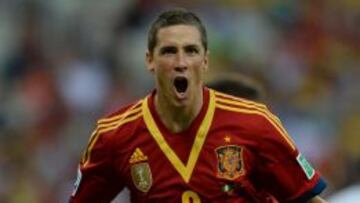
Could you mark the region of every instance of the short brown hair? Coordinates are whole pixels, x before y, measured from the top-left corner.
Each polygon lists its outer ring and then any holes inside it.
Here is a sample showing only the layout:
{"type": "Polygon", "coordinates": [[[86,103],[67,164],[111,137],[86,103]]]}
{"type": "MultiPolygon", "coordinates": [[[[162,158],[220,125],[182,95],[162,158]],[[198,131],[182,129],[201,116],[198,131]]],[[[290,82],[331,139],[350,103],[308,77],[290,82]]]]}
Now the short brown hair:
{"type": "Polygon", "coordinates": [[[157,42],[157,34],[159,30],[159,29],[170,26],[175,25],[192,25],[196,27],[199,31],[201,35],[201,38],[202,44],[205,50],[206,51],[208,47],[207,42],[207,37],[206,30],[199,17],[195,14],[183,8],[176,8],[178,9],[174,9],[166,11],[160,14],[157,18],[151,25],[148,35],[148,49],[150,53],[153,53],[154,47],[156,46],[157,42]]]}
{"type": "Polygon", "coordinates": [[[216,74],[216,78],[212,79],[207,85],[208,87],[221,92],[235,96],[244,98],[250,100],[256,101],[262,103],[266,101],[266,93],[262,83],[254,78],[241,74],[234,72],[229,72],[225,73],[216,74]]]}

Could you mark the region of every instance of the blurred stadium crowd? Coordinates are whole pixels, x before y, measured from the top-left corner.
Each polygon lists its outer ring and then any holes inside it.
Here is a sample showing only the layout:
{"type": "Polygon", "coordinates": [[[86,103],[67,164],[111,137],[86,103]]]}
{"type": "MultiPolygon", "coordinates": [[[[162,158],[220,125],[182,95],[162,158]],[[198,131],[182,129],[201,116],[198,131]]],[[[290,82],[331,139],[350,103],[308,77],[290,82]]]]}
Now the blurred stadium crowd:
{"type": "Polygon", "coordinates": [[[264,86],[267,94],[266,102],[281,119],[301,150],[315,167],[321,170],[329,184],[325,197],[349,185],[359,183],[360,175],[360,1],[353,0],[193,0],[188,2],[159,0],[108,0],[96,1],[74,0],[1,0],[0,5],[0,195],[0,202],[19,203],[23,202],[34,203],[66,202],[76,175],[77,163],[98,117],[113,110],[118,106],[127,103],[148,93],[152,87],[152,79],[145,69],[144,61],[148,26],[157,11],[174,6],[182,6],[199,13],[208,28],[210,48],[210,64],[209,79],[218,73],[229,71],[238,72],[254,78],[264,86]]]}

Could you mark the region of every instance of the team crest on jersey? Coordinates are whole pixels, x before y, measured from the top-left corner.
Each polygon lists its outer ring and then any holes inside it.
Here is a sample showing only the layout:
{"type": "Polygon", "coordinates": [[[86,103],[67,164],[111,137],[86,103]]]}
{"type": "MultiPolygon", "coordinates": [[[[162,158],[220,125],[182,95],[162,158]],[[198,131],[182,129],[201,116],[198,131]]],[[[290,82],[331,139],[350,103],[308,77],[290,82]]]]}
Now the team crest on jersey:
{"type": "Polygon", "coordinates": [[[217,157],[217,162],[218,160],[217,167],[218,172],[217,175],[220,179],[221,178],[229,180],[233,180],[241,176],[244,172],[243,165],[242,152],[242,148],[238,146],[234,145],[226,145],[228,146],[223,146],[219,147],[215,150],[217,157]]]}
{"type": "Polygon", "coordinates": [[[136,149],[133,153],[129,161],[129,162],[132,166],[131,167],[131,174],[133,182],[136,188],[143,192],[148,192],[152,185],[152,175],[151,171],[150,166],[147,161],[148,159],[139,148],[136,148],[136,149]]]}

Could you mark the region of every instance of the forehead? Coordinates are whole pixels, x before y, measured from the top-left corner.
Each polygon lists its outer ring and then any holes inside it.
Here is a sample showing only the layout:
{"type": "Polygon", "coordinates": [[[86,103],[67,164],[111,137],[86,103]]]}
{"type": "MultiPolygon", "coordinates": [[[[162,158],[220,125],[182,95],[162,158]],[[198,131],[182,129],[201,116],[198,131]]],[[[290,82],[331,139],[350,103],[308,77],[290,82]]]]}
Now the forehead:
{"type": "Polygon", "coordinates": [[[175,25],[171,26],[160,28],[157,34],[157,46],[159,47],[168,46],[172,46],[193,45],[197,45],[201,46],[201,36],[200,32],[196,26],[190,25],[175,25]]]}

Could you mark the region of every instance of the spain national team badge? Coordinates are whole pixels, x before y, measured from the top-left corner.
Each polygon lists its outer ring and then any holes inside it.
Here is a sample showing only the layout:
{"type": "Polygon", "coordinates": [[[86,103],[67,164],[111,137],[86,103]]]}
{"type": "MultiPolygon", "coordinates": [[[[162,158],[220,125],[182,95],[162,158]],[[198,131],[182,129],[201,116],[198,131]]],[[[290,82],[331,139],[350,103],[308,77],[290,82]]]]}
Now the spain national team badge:
{"type": "Polygon", "coordinates": [[[215,150],[217,157],[218,162],[217,167],[218,172],[217,175],[220,179],[221,178],[229,180],[233,180],[243,175],[244,171],[242,155],[242,148],[238,146],[234,145],[226,145],[228,146],[223,146],[219,147],[215,150]]]}
{"type": "Polygon", "coordinates": [[[136,149],[133,153],[129,161],[132,166],[131,167],[131,174],[133,182],[136,188],[143,192],[148,192],[152,185],[152,175],[151,171],[150,166],[147,161],[148,160],[147,156],[145,156],[139,148],[136,148],[136,149]]]}

